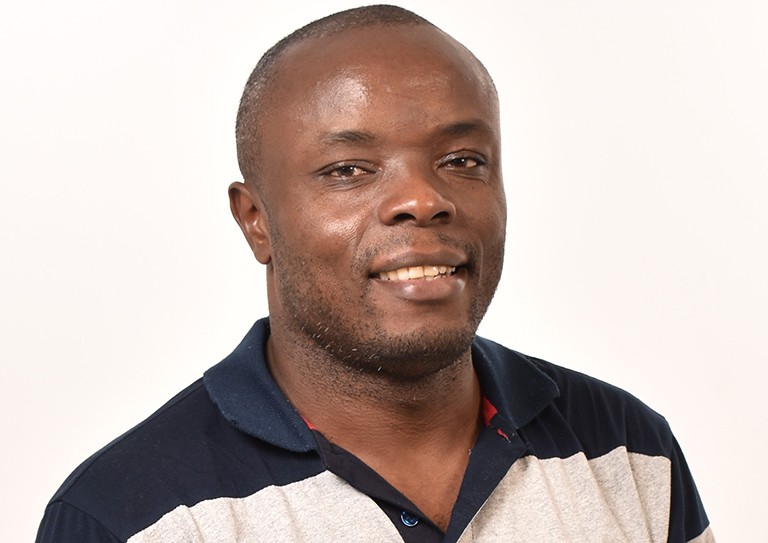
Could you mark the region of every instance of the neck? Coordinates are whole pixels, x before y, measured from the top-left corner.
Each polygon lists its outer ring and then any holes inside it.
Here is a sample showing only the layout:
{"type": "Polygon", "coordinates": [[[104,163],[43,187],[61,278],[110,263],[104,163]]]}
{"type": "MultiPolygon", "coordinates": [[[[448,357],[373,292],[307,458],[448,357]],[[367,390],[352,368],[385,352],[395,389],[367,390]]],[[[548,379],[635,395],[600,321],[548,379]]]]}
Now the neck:
{"type": "Polygon", "coordinates": [[[315,345],[274,329],[267,345],[267,358],[274,379],[300,414],[330,440],[363,458],[384,446],[389,450],[402,446],[410,450],[426,452],[430,447],[471,448],[478,432],[481,395],[469,348],[460,358],[427,375],[403,379],[395,378],[382,372],[363,372],[346,365],[315,345]]]}
{"type": "MultiPolygon", "coordinates": [[[[355,455],[409,499],[443,531],[447,529],[474,443],[480,430],[481,392],[473,366],[469,346],[464,354],[426,375],[396,379],[381,372],[365,372],[354,369],[304,337],[281,333],[280,327],[273,327],[267,346],[267,358],[273,377],[300,414],[332,442],[355,455]]],[[[422,367],[417,359],[414,364],[400,367],[422,367]]]]}

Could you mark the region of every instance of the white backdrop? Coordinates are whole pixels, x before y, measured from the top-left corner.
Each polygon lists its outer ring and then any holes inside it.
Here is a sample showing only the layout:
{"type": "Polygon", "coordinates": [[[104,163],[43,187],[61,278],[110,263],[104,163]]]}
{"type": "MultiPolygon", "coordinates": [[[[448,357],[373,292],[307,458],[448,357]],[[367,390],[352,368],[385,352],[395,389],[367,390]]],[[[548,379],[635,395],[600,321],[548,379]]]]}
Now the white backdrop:
{"type": "MultiPolygon", "coordinates": [[[[685,451],[720,541],[755,541],[763,531],[767,413],[761,398],[766,377],[768,304],[768,187],[768,5],[758,0],[465,2],[401,1],[461,40],[483,60],[497,81],[503,108],[505,176],[510,213],[506,268],[502,286],[480,332],[512,347],[597,376],[628,389],[668,417],[685,451]]],[[[263,50],[304,22],[357,3],[349,1],[295,2],[48,0],[0,4],[0,339],[2,438],[0,477],[0,541],[32,541],[46,501],[77,463],[150,413],[232,349],[255,319],[266,313],[262,274],[229,214],[225,187],[238,178],[233,135],[234,116],[242,85],[263,50]]]]}

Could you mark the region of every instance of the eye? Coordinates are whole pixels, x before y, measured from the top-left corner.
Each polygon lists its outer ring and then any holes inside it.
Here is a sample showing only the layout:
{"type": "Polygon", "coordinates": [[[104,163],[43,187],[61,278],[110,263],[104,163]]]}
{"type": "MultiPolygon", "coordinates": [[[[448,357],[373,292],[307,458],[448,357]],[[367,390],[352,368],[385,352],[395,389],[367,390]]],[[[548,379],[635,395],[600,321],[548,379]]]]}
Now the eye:
{"type": "Polygon", "coordinates": [[[330,171],[326,174],[332,177],[352,177],[366,173],[363,169],[358,166],[352,165],[343,165],[335,168],[330,171]]]}
{"type": "Polygon", "coordinates": [[[480,164],[477,160],[471,157],[460,157],[451,160],[447,163],[450,167],[461,168],[469,168],[476,167],[480,164]]]}
{"type": "Polygon", "coordinates": [[[452,154],[445,157],[442,164],[446,168],[454,170],[472,170],[484,166],[487,162],[484,158],[479,155],[473,154],[452,154]]]}
{"type": "Polygon", "coordinates": [[[362,176],[367,174],[374,173],[371,170],[356,163],[336,163],[329,166],[320,171],[320,175],[337,179],[347,179],[362,176]]]}

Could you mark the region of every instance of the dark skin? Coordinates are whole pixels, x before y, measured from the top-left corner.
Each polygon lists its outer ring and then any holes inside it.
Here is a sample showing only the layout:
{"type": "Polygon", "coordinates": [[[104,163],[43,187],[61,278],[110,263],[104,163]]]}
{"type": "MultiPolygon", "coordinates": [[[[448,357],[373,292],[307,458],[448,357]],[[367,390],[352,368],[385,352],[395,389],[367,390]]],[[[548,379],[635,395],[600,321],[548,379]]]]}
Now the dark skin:
{"type": "Polygon", "coordinates": [[[261,177],[230,185],[231,208],[257,259],[266,266],[271,328],[266,357],[274,379],[298,411],[331,441],[352,452],[416,504],[439,528],[446,529],[480,425],[481,390],[472,366],[470,342],[499,280],[505,229],[505,201],[501,179],[498,109],[495,91],[475,59],[449,37],[426,25],[357,29],[291,46],[280,60],[263,115],[259,160],[261,177]]]}

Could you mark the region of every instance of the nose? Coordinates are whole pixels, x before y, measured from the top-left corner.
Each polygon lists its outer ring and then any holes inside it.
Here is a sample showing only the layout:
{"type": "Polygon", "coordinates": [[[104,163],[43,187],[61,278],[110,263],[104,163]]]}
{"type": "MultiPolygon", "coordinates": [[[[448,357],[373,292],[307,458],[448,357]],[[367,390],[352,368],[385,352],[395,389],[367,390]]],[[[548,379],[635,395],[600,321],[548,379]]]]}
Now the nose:
{"type": "Polygon", "coordinates": [[[456,207],[448,193],[448,188],[443,180],[431,172],[401,174],[398,179],[391,179],[385,182],[385,195],[378,207],[379,220],[386,225],[396,225],[402,223],[411,223],[417,226],[448,223],[452,221],[456,214],[456,207]]]}

